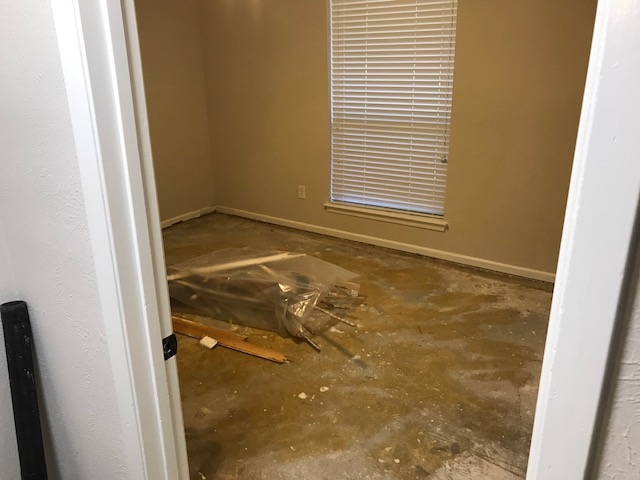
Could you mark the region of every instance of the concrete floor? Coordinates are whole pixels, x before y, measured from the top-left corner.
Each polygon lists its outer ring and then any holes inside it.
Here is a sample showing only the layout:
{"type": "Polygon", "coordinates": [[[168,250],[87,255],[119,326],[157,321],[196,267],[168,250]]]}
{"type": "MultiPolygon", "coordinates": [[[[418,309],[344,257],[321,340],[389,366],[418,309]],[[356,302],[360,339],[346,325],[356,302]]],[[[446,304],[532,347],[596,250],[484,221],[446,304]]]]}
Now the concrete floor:
{"type": "Polygon", "coordinates": [[[213,214],[173,226],[163,231],[168,265],[217,249],[240,246],[305,252],[360,273],[361,292],[368,298],[352,312],[358,328],[339,324],[324,333],[322,354],[303,343],[273,333],[241,327],[237,330],[250,336],[251,341],[283,351],[293,360],[284,366],[222,348],[206,351],[195,340],[179,336],[178,362],[191,475],[192,479],[294,480],[349,479],[524,479],[551,297],[552,285],[489,272],[376,247],[293,230],[221,214],[213,214]]]}

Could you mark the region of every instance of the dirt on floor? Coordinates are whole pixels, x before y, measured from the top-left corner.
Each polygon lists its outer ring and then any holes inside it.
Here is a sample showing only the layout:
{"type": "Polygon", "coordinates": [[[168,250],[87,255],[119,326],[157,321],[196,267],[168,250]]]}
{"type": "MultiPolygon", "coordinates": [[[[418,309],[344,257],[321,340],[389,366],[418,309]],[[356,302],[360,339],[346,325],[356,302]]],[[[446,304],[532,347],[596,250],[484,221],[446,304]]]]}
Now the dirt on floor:
{"type": "Polygon", "coordinates": [[[240,247],[305,252],[358,273],[364,301],[354,306],[350,319],[359,325],[354,328],[333,320],[316,340],[323,346],[320,354],[305,343],[288,336],[216,322],[216,326],[244,333],[254,342],[282,351],[292,359],[288,364],[277,364],[220,347],[205,351],[194,338],[179,337],[178,363],[190,467],[192,479],[292,480],[353,479],[524,479],[552,291],[551,284],[513,277],[359,243],[299,231],[221,214],[213,214],[170,227],[163,232],[168,266],[220,248],[240,247]]]}

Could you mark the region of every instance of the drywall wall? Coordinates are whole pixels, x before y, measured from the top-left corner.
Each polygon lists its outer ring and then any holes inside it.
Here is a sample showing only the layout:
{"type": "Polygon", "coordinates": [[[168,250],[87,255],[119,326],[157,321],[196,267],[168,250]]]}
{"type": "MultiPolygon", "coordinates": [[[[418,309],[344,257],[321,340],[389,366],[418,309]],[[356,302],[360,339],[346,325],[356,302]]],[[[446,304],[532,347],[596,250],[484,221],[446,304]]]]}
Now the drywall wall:
{"type": "Polygon", "coordinates": [[[214,187],[206,106],[198,0],[136,0],[135,2],[151,139],[161,219],[165,220],[208,207],[214,204],[214,187]]]}
{"type": "MultiPolygon", "coordinates": [[[[597,458],[594,470],[594,478],[610,480],[618,480],[640,478],[640,304],[640,263],[636,262],[636,267],[630,282],[631,293],[626,311],[620,320],[619,338],[613,356],[610,389],[604,408],[602,427],[600,433],[600,442],[597,449],[597,458]]],[[[636,251],[640,260],[640,245],[636,245],[636,251]]]]}
{"type": "Polygon", "coordinates": [[[450,228],[444,233],[327,213],[322,204],[329,200],[329,166],[330,146],[327,19],[327,0],[282,0],[277,2],[202,0],[202,21],[212,153],[216,175],[216,203],[221,206],[339,230],[545,272],[555,271],[595,11],[596,0],[516,2],[505,0],[459,0],[450,156],[445,216],[450,228]],[[307,200],[297,199],[298,184],[306,185],[307,200]]]}
{"type": "MultiPolygon", "coordinates": [[[[20,474],[18,455],[15,433],[14,420],[12,414],[12,406],[7,369],[6,353],[4,346],[4,338],[2,329],[0,327],[0,413],[0,460],[0,479],[10,479],[19,478],[20,474]]],[[[13,299],[17,296],[11,263],[9,259],[5,235],[4,227],[0,221],[0,304],[13,299]]]]}
{"type": "MultiPolygon", "coordinates": [[[[0,123],[0,222],[4,228],[0,235],[0,268],[10,261],[14,278],[3,269],[0,275],[0,301],[24,299],[29,307],[34,335],[47,461],[51,479],[127,478],[121,425],[99,296],[75,149],[50,2],[44,0],[33,2],[12,2],[1,0],[0,5],[0,92],[2,108],[0,123]]],[[[12,424],[10,407],[6,404],[7,372],[0,367],[0,417],[0,479],[17,479],[17,460],[11,446],[14,441],[12,424]]]]}

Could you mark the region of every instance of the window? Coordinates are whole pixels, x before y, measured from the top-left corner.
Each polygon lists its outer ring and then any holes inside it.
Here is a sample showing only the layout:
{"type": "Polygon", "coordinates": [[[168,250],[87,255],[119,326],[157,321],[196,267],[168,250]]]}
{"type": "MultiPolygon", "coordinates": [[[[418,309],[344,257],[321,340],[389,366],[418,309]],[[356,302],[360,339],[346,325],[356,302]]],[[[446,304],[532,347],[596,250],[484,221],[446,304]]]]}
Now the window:
{"type": "Polygon", "coordinates": [[[330,0],[331,50],[331,201],[443,216],[447,168],[457,4],[456,0],[330,0]]]}

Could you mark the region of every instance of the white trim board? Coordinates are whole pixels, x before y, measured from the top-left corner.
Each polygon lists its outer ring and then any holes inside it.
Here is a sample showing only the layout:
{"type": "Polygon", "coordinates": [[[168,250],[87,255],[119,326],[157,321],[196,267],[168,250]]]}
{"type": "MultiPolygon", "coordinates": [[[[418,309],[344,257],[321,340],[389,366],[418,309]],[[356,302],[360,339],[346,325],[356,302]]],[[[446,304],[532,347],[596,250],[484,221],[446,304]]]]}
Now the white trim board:
{"type": "MultiPolygon", "coordinates": [[[[147,129],[136,115],[131,65],[141,74],[136,61],[130,63],[129,50],[137,48],[136,34],[130,27],[126,38],[123,7],[119,0],[98,0],[91,2],[76,0],[53,0],[52,6],[82,184],[96,271],[96,277],[105,324],[106,337],[113,374],[120,415],[127,477],[144,480],[186,480],[188,476],[185,451],[184,431],[174,429],[182,424],[182,412],[172,408],[172,400],[179,399],[175,359],[164,361],[160,312],[166,310],[160,299],[166,295],[158,289],[167,286],[154,268],[154,260],[159,254],[151,244],[153,237],[160,238],[157,226],[157,205],[153,180],[141,154],[140,141],[146,143],[148,132],[140,134],[138,128],[147,129]]],[[[135,92],[141,99],[142,89],[135,92]]],[[[170,317],[165,315],[170,328],[170,317]]]]}
{"type": "MultiPolygon", "coordinates": [[[[558,480],[588,478],[629,478],[623,465],[607,465],[607,473],[591,471],[607,378],[611,342],[620,319],[627,289],[633,284],[633,272],[628,268],[635,252],[634,237],[640,192],[640,139],[637,134],[640,127],[640,92],[637,87],[640,77],[640,63],[636,60],[640,46],[640,10],[637,2],[601,0],[598,4],[592,45],[569,192],[558,265],[558,280],[555,286],[542,368],[527,474],[527,480],[558,480]],[[602,218],[607,218],[607,228],[602,228],[602,218]]],[[[627,398],[635,398],[638,393],[628,386],[627,398]]],[[[627,448],[616,443],[612,448],[627,448]]],[[[634,462],[629,455],[629,466],[634,462]]],[[[626,437],[628,432],[618,432],[626,437]]]]}
{"type": "Polygon", "coordinates": [[[315,225],[256,213],[218,205],[214,208],[216,212],[233,215],[273,224],[325,235],[359,242],[393,249],[425,256],[504,273],[553,283],[555,279],[555,273],[546,272],[488,260],[400,242],[315,225]]]}
{"type": "MultiPolygon", "coordinates": [[[[140,52],[134,0],[121,0],[125,37],[127,42],[131,85],[139,150],[140,169],[147,215],[147,225],[152,265],[153,280],[155,284],[160,332],[163,339],[173,334],[173,327],[166,272],[164,249],[154,171],[143,77],[142,61],[140,52]]],[[[177,367],[177,360],[175,356],[164,362],[169,393],[170,410],[178,472],[176,479],[189,479],[188,459],[177,367]]]]}
{"type": "Polygon", "coordinates": [[[190,220],[217,211],[217,206],[209,206],[193,211],[182,214],[162,221],[161,226],[162,229],[167,228],[177,223],[190,220]]]}

